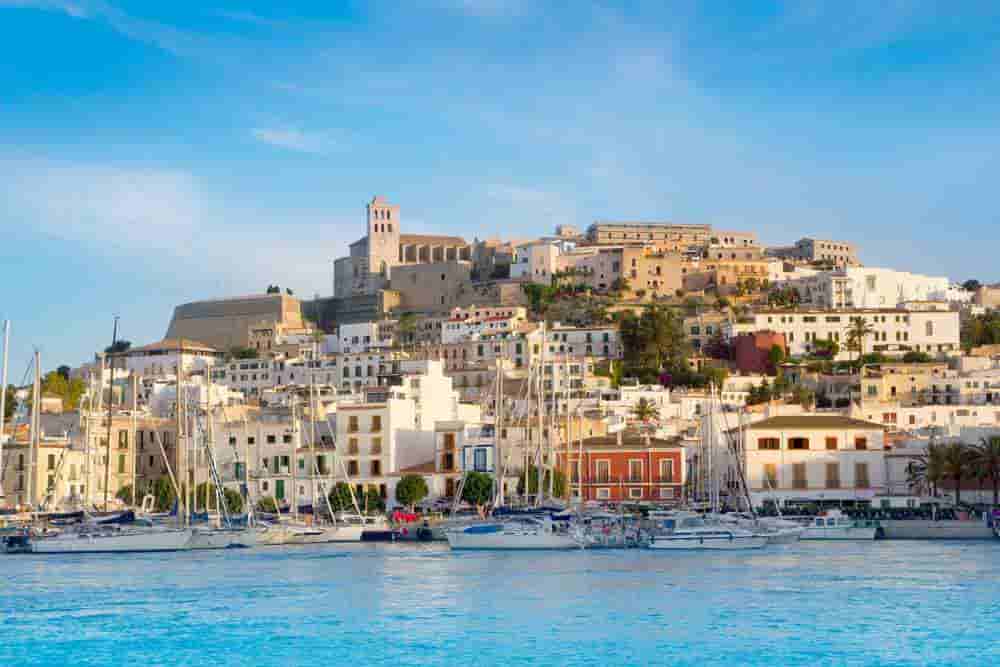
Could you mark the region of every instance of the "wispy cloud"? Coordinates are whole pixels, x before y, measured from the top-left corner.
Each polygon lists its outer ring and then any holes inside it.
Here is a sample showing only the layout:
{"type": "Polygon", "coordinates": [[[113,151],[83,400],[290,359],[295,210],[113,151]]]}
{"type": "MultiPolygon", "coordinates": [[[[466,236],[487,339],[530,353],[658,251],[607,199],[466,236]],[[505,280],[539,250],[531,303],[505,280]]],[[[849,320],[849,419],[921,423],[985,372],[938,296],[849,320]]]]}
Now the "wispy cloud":
{"type": "Polygon", "coordinates": [[[75,18],[87,18],[89,14],[85,6],[78,2],[74,2],[67,0],[0,0],[0,8],[9,8],[32,9],[65,13],[75,18]]]}
{"type": "Polygon", "coordinates": [[[329,260],[344,250],[356,226],[346,221],[328,228],[327,213],[267,213],[250,204],[231,201],[209,193],[192,173],[173,169],[0,159],[0,170],[11,176],[0,182],[0,208],[10,220],[20,220],[36,233],[86,246],[88,254],[106,261],[130,261],[146,272],[169,272],[178,280],[215,281],[223,292],[238,293],[257,291],[263,275],[306,294],[330,292],[329,260]],[[344,230],[344,238],[328,238],[328,229],[344,230]],[[324,230],[322,244],[315,243],[321,226],[324,230]]]}
{"type": "Polygon", "coordinates": [[[318,155],[327,153],[336,147],[336,143],[328,132],[305,131],[292,127],[278,127],[276,128],[252,128],[251,135],[258,141],[273,146],[293,151],[318,155]]]}

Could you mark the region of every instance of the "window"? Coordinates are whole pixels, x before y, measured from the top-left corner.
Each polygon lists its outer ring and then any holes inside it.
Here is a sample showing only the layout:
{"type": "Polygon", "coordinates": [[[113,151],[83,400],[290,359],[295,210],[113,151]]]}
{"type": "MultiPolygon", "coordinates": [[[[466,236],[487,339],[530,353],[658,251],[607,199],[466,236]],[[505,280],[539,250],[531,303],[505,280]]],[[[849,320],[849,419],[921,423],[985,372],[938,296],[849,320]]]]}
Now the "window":
{"type": "Polygon", "coordinates": [[[826,450],[838,450],[838,441],[837,437],[827,437],[825,440],[826,450]]]}
{"type": "Polygon", "coordinates": [[[349,438],[348,443],[348,454],[355,455],[359,453],[358,442],[358,438],[349,438]]]}
{"type": "MultiPolygon", "coordinates": [[[[487,472],[487,450],[484,448],[478,448],[474,450],[474,470],[477,472],[487,472]]],[[[574,468],[573,472],[578,473],[578,468],[574,468]]]]}
{"type": "Polygon", "coordinates": [[[793,488],[798,489],[807,489],[806,464],[804,463],[796,463],[792,465],[793,481],[793,488]]]}
{"type": "Polygon", "coordinates": [[[126,455],[122,454],[123,455],[119,455],[118,468],[118,474],[122,474],[126,472],[126,455]]]}
{"type": "Polygon", "coordinates": [[[602,500],[608,500],[611,496],[609,488],[598,488],[596,491],[596,495],[597,499],[602,500]]]}
{"type": "Polygon", "coordinates": [[[663,459],[659,461],[660,477],[660,481],[672,482],[674,481],[673,466],[673,459],[663,459]]]}
{"type": "Polygon", "coordinates": [[[642,488],[633,487],[628,490],[629,498],[634,499],[641,499],[643,495],[642,488]]]}
{"type": "Polygon", "coordinates": [[[348,433],[357,433],[359,430],[359,420],[357,415],[353,415],[349,417],[348,428],[348,433]]]}
{"type": "Polygon", "coordinates": [[[758,438],[758,450],[778,450],[780,447],[780,440],[777,438],[770,437],[766,438],[758,438]]]}
{"type": "Polygon", "coordinates": [[[836,489],[840,488],[839,463],[826,463],[826,489],[836,489]]]}
{"type": "Polygon", "coordinates": [[[47,458],[47,469],[51,471],[55,469],[56,462],[56,458],[54,454],[49,454],[47,458]]]}
{"type": "Polygon", "coordinates": [[[674,489],[670,487],[661,487],[659,490],[659,495],[660,499],[674,499],[674,489]]]}
{"type": "Polygon", "coordinates": [[[373,460],[370,465],[371,475],[376,477],[381,475],[381,461],[377,460],[373,460]]]}
{"type": "Polygon", "coordinates": [[[867,450],[867,438],[865,437],[859,436],[855,438],[855,449],[860,450],[867,450]]]}
{"type": "Polygon", "coordinates": [[[789,449],[794,450],[809,450],[809,439],[801,437],[796,437],[788,439],[788,445],[789,449]]]}
{"type": "Polygon", "coordinates": [[[381,432],[382,428],[381,415],[376,415],[371,417],[371,432],[381,432]]]}
{"type": "Polygon", "coordinates": [[[276,442],[276,437],[274,434],[270,434],[266,436],[266,440],[267,444],[275,444],[276,442]]]}
{"type": "Polygon", "coordinates": [[[382,453],[382,437],[372,437],[370,452],[373,455],[377,455],[382,453]]]}
{"type": "Polygon", "coordinates": [[[855,486],[858,488],[866,488],[870,487],[870,483],[868,465],[867,463],[855,463],[855,486]]]}
{"type": "Polygon", "coordinates": [[[635,482],[642,481],[642,460],[629,460],[629,481],[635,482]]]}
{"type": "Polygon", "coordinates": [[[283,435],[282,441],[284,444],[288,444],[292,443],[292,437],[290,434],[287,434],[283,435]]]}
{"type": "Polygon", "coordinates": [[[128,431],[118,431],[118,449],[128,449],[128,431]]]}
{"type": "Polygon", "coordinates": [[[358,463],[355,459],[348,462],[347,469],[348,476],[358,476],[358,463]]]}
{"type": "Polygon", "coordinates": [[[610,461],[606,460],[600,460],[595,462],[596,476],[596,481],[601,482],[610,482],[610,461]]]}

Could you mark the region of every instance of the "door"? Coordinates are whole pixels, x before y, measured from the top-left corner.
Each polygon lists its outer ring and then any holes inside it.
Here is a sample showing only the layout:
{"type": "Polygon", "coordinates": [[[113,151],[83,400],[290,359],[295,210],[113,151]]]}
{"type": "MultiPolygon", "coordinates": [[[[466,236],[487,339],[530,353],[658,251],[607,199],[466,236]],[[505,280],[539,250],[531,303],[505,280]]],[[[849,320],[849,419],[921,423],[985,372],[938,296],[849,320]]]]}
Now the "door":
{"type": "Polygon", "coordinates": [[[275,498],[280,501],[285,499],[285,484],[284,480],[275,480],[275,498]]]}

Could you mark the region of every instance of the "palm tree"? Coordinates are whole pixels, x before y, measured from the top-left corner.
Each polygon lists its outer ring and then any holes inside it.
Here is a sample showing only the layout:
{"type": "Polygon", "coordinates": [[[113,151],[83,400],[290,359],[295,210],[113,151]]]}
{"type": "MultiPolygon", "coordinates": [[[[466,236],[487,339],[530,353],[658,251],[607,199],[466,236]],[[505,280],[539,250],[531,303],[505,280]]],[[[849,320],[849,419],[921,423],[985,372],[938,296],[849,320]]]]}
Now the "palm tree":
{"type": "Polygon", "coordinates": [[[957,442],[945,445],[942,464],[943,468],[942,472],[944,477],[955,483],[955,504],[960,506],[961,496],[961,483],[972,471],[970,464],[971,459],[969,446],[963,443],[957,442]]]}
{"type": "Polygon", "coordinates": [[[944,478],[944,462],[946,446],[942,444],[932,442],[928,447],[926,453],[919,456],[907,466],[908,482],[911,488],[927,489],[932,497],[937,495],[937,487],[944,478]]]}
{"type": "Polygon", "coordinates": [[[865,345],[865,341],[868,336],[875,334],[875,330],[873,326],[865,321],[863,317],[853,317],[847,331],[847,340],[848,348],[857,351],[859,360],[864,355],[865,345]]]}
{"type": "Polygon", "coordinates": [[[1000,505],[1000,437],[994,436],[987,438],[982,438],[979,444],[971,448],[970,463],[972,467],[982,479],[989,479],[992,485],[994,506],[1000,505]]]}
{"type": "Polygon", "coordinates": [[[632,414],[639,420],[645,422],[655,418],[659,412],[656,407],[649,399],[642,398],[632,407],[632,414]]]}

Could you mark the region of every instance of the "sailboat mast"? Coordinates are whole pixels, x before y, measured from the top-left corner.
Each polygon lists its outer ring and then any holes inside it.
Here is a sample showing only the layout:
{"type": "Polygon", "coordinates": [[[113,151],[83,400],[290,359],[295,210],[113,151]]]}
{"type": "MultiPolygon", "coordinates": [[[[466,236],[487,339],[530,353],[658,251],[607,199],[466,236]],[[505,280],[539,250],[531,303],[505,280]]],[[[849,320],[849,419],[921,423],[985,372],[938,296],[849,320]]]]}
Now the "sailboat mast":
{"type": "Polygon", "coordinates": [[[131,421],[131,430],[130,439],[132,454],[131,477],[131,493],[133,506],[138,506],[137,484],[137,466],[138,462],[137,441],[137,417],[138,399],[137,395],[138,389],[138,379],[137,375],[133,373],[131,377],[132,381],[132,398],[131,421]]]}
{"type": "Polygon", "coordinates": [[[178,361],[176,375],[175,410],[176,428],[177,432],[176,436],[177,466],[179,475],[184,475],[178,490],[178,509],[182,517],[182,525],[186,527],[189,523],[190,517],[188,510],[188,484],[186,462],[187,456],[183,445],[184,427],[182,396],[183,354],[183,339],[178,337],[178,361]]]}
{"type": "Polygon", "coordinates": [[[110,466],[110,459],[113,413],[114,370],[114,359],[110,357],[115,353],[117,341],[119,317],[115,315],[114,319],[112,344],[108,355],[110,368],[109,391],[108,411],[107,418],[108,420],[106,433],[105,450],[104,493],[104,509],[107,510],[109,506],[110,466]]]}
{"type": "MultiPolygon", "coordinates": [[[[2,465],[3,457],[4,433],[4,427],[6,408],[8,357],[10,324],[10,320],[5,320],[3,328],[4,333],[3,340],[2,368],[0,366],[0,465],[2,465]]],[[[0,500],[4,497],[2,485],[2,474],[0,474],[0,500]]]]}
{"type": "Polygon", "coordinates": [[[41,392],[40,352],[36,349],[34,353],[34,371],[32,399],[31,428],[29,459],[29,472],[28,495],[29,505],[36,506],[34,498],[37,493],[37,462],[40,437],[40,414],[41,392]]]}
{"type": "Polygon", "coordinates": [[[293,433],[292,444],[292,454],[289,461],[291,485],[291,495],[292,507],[291,512],[294,519],[298,520],[298,498],[296,482],[296,463],[297,453],[299,446],[299,437],[300,431],[298,427],[298,423],[296,411],[296,398],[293,392],[292,397],[291,413],[293,433]]]}

